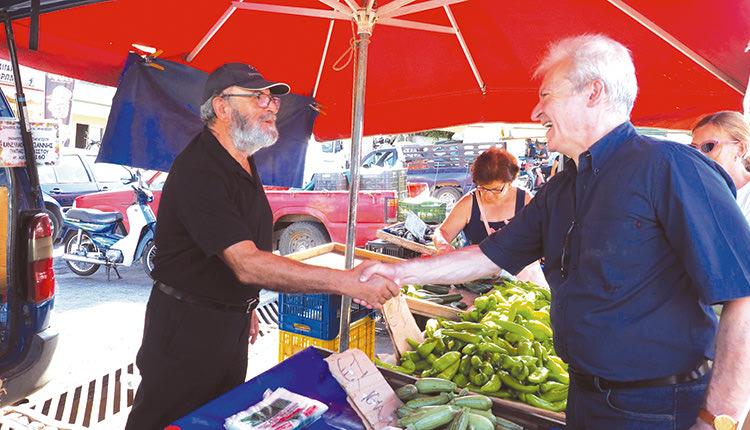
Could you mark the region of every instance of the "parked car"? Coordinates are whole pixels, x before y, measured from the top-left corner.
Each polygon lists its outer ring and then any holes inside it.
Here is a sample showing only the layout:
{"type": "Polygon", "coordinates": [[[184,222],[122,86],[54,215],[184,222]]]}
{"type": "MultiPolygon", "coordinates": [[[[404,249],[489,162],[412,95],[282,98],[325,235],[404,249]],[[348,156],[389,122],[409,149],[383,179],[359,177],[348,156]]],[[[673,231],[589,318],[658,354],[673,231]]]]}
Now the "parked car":
{"type": "Polygon", "coordinates": [[[61,154],[59,161],[56,165],[39,166],[40,183],[43,191],[55,199],[65,209],[71,207],[75,198],[81,195],[95,192],[127,188],[123,183],[132,180],[134,172],[127,167],[119,165],[106,163],[95,163],[96,154],[75,151],[61,154]]]}
{"type": "MultiPolygon", "coordinates": [[[[58,341],[58,335],[50,323],[55,294],[55,279],[53,270],[52,237],[50,219],[44,208],[41,195],[35,193],[31,186],[32,174],[28,166],[0,168],[0,250],[2,254],[0,261],[0,380],[2,384],[0,391],[0,405],[10,405],[22,399],[40,387],[49,380],[48,369],[58,341]]],[[[14,116],[5,96],[0,89],[0,116],[6,118],[14,116]]],[[[33,160],[27,160],[27,164],[33,164],[33,160]]]]}

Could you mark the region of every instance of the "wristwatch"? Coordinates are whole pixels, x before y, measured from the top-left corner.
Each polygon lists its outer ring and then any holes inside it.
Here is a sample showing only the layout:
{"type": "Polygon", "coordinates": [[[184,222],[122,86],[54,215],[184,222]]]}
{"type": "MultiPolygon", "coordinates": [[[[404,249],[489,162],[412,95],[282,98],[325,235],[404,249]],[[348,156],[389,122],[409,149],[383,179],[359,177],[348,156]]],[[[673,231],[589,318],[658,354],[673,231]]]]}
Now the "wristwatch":
{"type": "Polygon", "coordinates": [[[707,423],[713,426],[714,429],[719,430],[737,430],[738,421],[736,421],[731,417],[727,415],[714,415],[702,408],[698,412],[698,417],[707,423]]]}

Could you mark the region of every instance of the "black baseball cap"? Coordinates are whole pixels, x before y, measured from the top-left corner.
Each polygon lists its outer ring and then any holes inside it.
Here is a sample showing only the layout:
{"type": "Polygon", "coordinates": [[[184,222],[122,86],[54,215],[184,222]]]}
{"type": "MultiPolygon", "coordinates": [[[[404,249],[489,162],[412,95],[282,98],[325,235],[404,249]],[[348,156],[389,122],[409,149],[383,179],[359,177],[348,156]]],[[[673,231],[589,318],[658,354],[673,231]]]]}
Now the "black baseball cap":
{"type": "Polygon", "coordinates": [[[266,80],[254,67],[243,63],[233,62],[235,63],[226,63],[216,69],[209,75],[205,85],[202,100],[203,104],[214,95],[219,93],[228,87],[235,86],[250,90],[258,90],[269,89],[272,94],[277,95],[284,95],[289,93],[290,89],[289,85],[285,83],[279,83],[266,80]]]}

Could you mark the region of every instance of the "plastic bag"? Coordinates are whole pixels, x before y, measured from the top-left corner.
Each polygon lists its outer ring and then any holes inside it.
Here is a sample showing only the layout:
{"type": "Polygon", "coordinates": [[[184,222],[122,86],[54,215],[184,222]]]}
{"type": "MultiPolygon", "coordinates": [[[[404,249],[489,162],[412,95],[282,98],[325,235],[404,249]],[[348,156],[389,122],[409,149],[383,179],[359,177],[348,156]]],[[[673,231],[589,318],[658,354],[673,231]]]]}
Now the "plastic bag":
{"type": "Polygon", "coordinates": [[[293,393],[283,388],[278,388],[272,392],[268,389],[264,394],[264,399],[247,409],[225,419],[224,427],[228,430],[291,430],[303,428],[316,420],[327,411],[328,406],[316,400],[293,393]]]}

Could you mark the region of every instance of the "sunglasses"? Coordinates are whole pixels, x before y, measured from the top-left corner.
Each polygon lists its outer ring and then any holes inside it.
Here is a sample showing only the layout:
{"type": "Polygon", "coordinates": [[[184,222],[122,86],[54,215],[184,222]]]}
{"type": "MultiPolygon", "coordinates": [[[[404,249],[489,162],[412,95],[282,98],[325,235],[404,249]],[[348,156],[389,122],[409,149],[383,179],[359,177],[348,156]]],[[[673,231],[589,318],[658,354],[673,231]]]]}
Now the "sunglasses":
{"type": "Polygon", "coordinates": [[[223,94],[219,97],[225,98],[232,97],[257,97],[257,103],[260,108],[267,108],[273,100],[273,102],[278,110],[279,108],[280,110],[281,100],[279,97],[274,97],[264,93],[251,93],[247,94],[223,94]]]}
{"type": "Polygon", "coordinates": [[[482,190],[480,191],[496,194],[502,194],[508,185],[506,183],[504,186],[498,189],[496,188],[488,188],[481,186],[477,186],[477,189],[482,190]]]}
{"type": "Polygon", "coordinates": [[[705,154],[712,152],[715,148],[717,146],[721,144],[732,143],[740,143],[736,140],[726,141],[710,140],[700,144],[695,143],[691,143],[688,145],[699,150],[705,154]]]}

